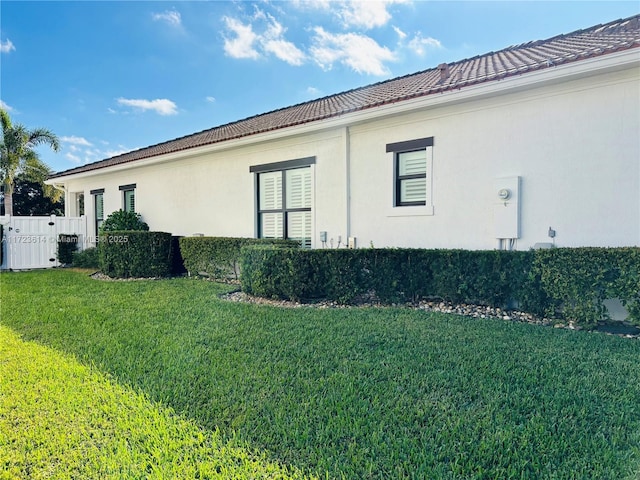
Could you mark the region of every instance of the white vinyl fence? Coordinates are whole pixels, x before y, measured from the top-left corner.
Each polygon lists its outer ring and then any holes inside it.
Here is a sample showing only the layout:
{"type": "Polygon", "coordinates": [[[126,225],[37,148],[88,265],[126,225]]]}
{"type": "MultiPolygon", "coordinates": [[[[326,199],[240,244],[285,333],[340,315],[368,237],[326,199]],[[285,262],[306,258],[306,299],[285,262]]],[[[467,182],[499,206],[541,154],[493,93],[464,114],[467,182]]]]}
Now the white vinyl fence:
{"type": "Polygon", "coordinates": [[[7,216],[0,217],[0,223],[3,227],[3,235],[1,248],[3,249],[3,261],[0,268],[4,269],[19,270],[49,268],[60,266],[57,257],[57,249],[59,234],[78,234],[78,249],[82,251],[87,235],[87,226],[86,217],[58,217],[54,215],[44,217],[40,216],[27,217],[7,216]]]}

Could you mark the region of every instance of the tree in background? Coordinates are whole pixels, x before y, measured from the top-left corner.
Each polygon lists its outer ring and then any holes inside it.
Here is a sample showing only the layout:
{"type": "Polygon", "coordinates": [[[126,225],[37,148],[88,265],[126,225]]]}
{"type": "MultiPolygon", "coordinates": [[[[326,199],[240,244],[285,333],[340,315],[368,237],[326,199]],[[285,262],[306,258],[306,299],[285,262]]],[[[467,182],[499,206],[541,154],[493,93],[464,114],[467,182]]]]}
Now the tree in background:
{"type": "Polygon", "coordinates": [[[18,174],[14,180],[13,201],[13,213],[17,216],[46,216],[51,215],[64,216],[64,198],[61,198],[56,201],[44,194],[42,182],[31,180],[26,174],[18,174]]]}
{"type": "Polygon", "coordinates": [[[44,195],[57,202],[62,196],[62,191],[56,189],[52,186],[43,184],[51,172],[48,166],[40,160],[35,148],[40,145],[49,145],[54,151],[58,151],[60,146],[57,136],[47,129],[41,128],[30,130],[22,125],[12,123],[8,113],[4,109],[0,109],[0,119],[2,126],[2,137],[0,141],[0,181],[4,187],[4,200],[5,214],[14,215],[13,202],[13,194],[15,181],[18,174],[24,173],[33,181],[42,185],[44,195]]]}

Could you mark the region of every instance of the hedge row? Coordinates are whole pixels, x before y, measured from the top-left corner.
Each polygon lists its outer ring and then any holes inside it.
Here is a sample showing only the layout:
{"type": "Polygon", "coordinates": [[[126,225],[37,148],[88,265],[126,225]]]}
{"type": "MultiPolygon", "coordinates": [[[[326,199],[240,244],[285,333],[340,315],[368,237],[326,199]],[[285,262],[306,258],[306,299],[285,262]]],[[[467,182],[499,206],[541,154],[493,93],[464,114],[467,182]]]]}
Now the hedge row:
{"type": "Polygon", "coordinates": [[[608,315],[603,300],[614,298],[619,298],[629,311],[629,321],[640,325],[640,248],[635,247],[621,248],[562,248],[536,251],[533,261],[532,274],[540,284],[540,288],[550,299],[545,313],[552,314],[559,309],[563,317],[577,320],[584,324],[593,325],[608,315]]]}
{"type": "Polygon", "coordinates": [[[260,296],[296,300],[322,298],[348,304],[363,296],[373,296],[383,304],[436,298],[454,302],[509,307],[516,301],[519,309],[533,313],[570,318],[586,325],[593,325],[607,314],[602,302],[607,298],[620,298],[629,310],[631,320],[640,323],[640,248],[602,249],[598,248],[556,249],[521,252],[449,250],[397,249],[319,250],[274,249],[266,247],[244,247],[242,251],[242,287],[245,292],[260,296]]]}
{"type": "Polygon", "coordinates": [[[238,281],[240,273],[240,262],[241,248],[250,245],[270,245],[276,247],[298,247],[299,243],[291,240],[224,237],[181,237],[179,241],[179,248],[185,268],[190,274],[203,275],[217,280],[228,281],[238,281]]]}
{"type": "Polygon", "coordinates": [[[162,232],[136,231],[113,231],[99,235],[98,255],[101,271],[108,276],[121,278],[136,277],[158,277],[167,276],[171,273],[172,259],[172,237],[170,233],[162,232]]]}
{"type": "Polygon", "coordinates": [[[526,281],[531,262],[531,252],[400,249],[312,250],[277,250],[266,248],[245,248],[242,253],[243,268],[242,283],[243,290],[253,294],[297,300],[319,298],[326,298],[343,303],[349,303],[364,295],[373,295],[382,303],[416,301],[423,298],[435,297],[454,302],[476,303],[497,306],[505,304],[512,298],[519,297],[526,281]]]}

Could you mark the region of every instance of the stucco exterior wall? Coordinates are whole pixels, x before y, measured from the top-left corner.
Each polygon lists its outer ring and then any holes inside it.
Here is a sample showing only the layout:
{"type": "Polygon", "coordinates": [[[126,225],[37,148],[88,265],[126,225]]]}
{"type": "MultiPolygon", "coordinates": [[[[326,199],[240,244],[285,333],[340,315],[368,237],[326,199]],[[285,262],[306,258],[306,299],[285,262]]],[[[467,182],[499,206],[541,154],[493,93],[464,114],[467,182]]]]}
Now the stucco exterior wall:
{"type": "Polygon", "coordinates": [[[348,236],[356,237],[357,246],[492,249],[497,247],[493,208],[499,204],[495,179],[520,177],[519,236],[513,247],[525,251],[540,242],[552,242],[547,233],[550,227],[556,232],[556,246],[609,246],[640,245],[640,77],[637,67],[503,94],[494,91],[484,97],[375,119],[371,116],[340,124],[321,123],[295,135],[274,139],[265,134],[251,142],[229,142],[199,151],[197,155],[168,156],[152,164],[141,162],[122,170],[108,168],[66,180],[68,215],[76,215],[71,206],[76,193],[83,191],[89,226],[95,223],[91,190],[104,189],[104,217],[123,206],[121,185],[136,184],[136,209],[153,230],[167,231],[177,235],[256,236],[256,179],[249,167],[313,156],[312,246],[321,247],[320,232],[327,232],[327,243],[346,245],[348,236]],[[434,137],[432,171],[426,173],[433,204],[426,207],[393,207],[393,153],[386,153],[386,144],[427,137],[434,137]]]}
{"type": "Polygon", "coordinates": [[[361,245],[445,248],[491,249],[497,246],[494,224],[494,205],[498,203],[496,178],[518,176],[521,180],[520,215],[520,237],[515,245],[516,249],[529,249],[539,242],[553,242],[548,236],[549,227],[556,231],[555,244],[559,246],[609,246],[640,245],[640,89],[637,69],[605,75],[457,105],[427,110],[398,118],[358,126],[351,129],[351,156],[352,232],[361,245]],[[432,136],[434,140],[433,155],[433,216],[417,208],[416,215],[398,216],[406,207],[393,207],[393,153],[385,153],[385,144],[432,136]]]}
{"type": "Polygon", "coordinates": [[[85,210],[90,227],[96,223],[91,190],[104,189],[104,217],[124,206],[120,185],[135,184],[136,210],[152,230],[165,231],[182,236],[201,234],[209,236],[256,237],[256,188],[254,174],[250,173],[249,167],[308,157],[316,157],[316,163],[312,166],[314,223],[320,222],[334,232],[345,228],[345,191],[344,175],[334,173],[344,171],[344,140],[341,129],[275,141],[268,141],[240,148],[231,148],[194,157],[128,169],[112,173],[97,172],[93,175],[67,183],[68,205],[76,193],[83,192],[85,196],[85,210]]]}

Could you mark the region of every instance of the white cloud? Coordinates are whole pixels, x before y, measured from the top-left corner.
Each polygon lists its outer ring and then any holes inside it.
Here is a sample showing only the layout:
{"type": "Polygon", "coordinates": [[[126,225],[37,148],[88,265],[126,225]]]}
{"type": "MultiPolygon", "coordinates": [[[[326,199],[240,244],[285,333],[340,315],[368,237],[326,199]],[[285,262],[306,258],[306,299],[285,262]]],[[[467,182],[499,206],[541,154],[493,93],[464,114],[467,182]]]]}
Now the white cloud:
{"type": "Polygon", "coordinates": [[[78,156],[70,153],[66,153],[65,156],[67,159],[76,164],[80,164],[83,163],[81,158],[78,156]]]}
{"type": "Polygon", "coordinates": [[[0,100],[0,108],[4,109],[7,112],[11,113],[15,113],[15,109],[4,102],[5,101],[0,100]]]}
{"type": "Polygon", "coordinates": [[[224,16],[223,19],[227,28],[236,37],[232,38],[224,37],[224,50],[227,55],[233,58],[243,58],[256,59],[260,56],[254,45],[258,36],[254,33],[251,25],[245,25],[233,18],[224,16]]]}
{"type": "Polygon", "coordinates": [[[423,38],[419,32],[407,44],[410,49],[415,53],[420,56],[424,56],[427,50],[439,49],[443,47],[439,40],[429,37],[423,38]]]}
{"type": "Polygon", "coordinates": [[[206,99],[207,102],[214,103],[216,101],[215,97],[211,96],[207,96],[206,99]]]}
{"type": "Polygon", "coordinates": [[[3,53],[8,53],[12,51],[15,51],[15,47],[11,40],[8,39],[4,42],[0,41],[0,52],[3,53]]]}
{"type": "Polygon", "coordinates": [[[385,25],[392,18],[387,9],[387,4],[394,2],[376,1],[352,1],[344,3],[338,14],[346,26],[363,27],[369,29],[385,25]]]}
{"type": "Polygon", "coordinates": [[[151,18],[155,21],[160,21],[164,22],[173,27],[181,27],[181,17],[180,13],[175,10],[168,10],[161,13],[153,13],[151,18]]]}
{"type": "Polygon", "coordinates": [[[292,3],[299,8],[324,10],[338,18],[343,24],[345,28],[354,27],[359,28],[370,29],[384,26],[391,20],[392,16],[388,9],[390,5],[398,3],[408,3],[408,0],[351,0],[345,1],[323,0],[297,0],[292,3]]]}
{"type": "Polygon", "coordinates": [[[302,65],[311,60],[325,70],[330,70],[337,64],[341,64],[356,72],[363,74],[381,76],[390,74],[389,62],[397,61],[403,50],[414,55],[424,56],[431,50],[443,47],[437,39],[426,37],[419,33],[410,35],[397,26],[389,24],[392,19],[391,5],[401,3],[407,3],[406,0],[350,1],[298,0],[292,2],[297,8],[321,10],[333,16],[349,31],[337,33],[324,26],[315,26],[309,30],[308,46],[304,48],[286,38],[287,28],[272,15],[259,7],[254,6],[254,12],[241,18],[223,17],[224,52],[230,57],[257,60],[267,58],[271,56],[295,66],[302,65]],[[397,35],[397,44],[390,48],[376,40],[371,36],[361,32],[365,29],[387,26],[397,35]]]}
{"type": "Polygon", "coordinates": [[[166,99],[157,99],[153,100],[139,99],[132,99],[118,98],[117,100],[118,104],[135,108],[144,111],[150,110],[154,111],[160,115],[166,116],[167,115],[173,115],[178,113],[176,104],[170,100],[166,99]]]}
{"type": "Polygon", "coordinates": [[[401,29],[395,26],[393,26],[394,31],[395,31],[398,36],[400,40],[404,40],[407,36],[407,34],[401,30],[401,29]]]}
{"type": "Polygon", "coordinates": [[[284,39],[285,28],[270,15],[265,17],[269,23],[264,35],[258,37],[263,48],[266,52],[274,54],[278,58],[292,65],[298,66],[303,64],[305,57],[304,53],[291,42],[284,39]]]}
{"type": "Polygon", "coordinates": [[[223,18],[228,29],[235,37],[229,38],[225,36],[224,47],[225,53],[232,58],[247,58],[256,60],[263,56],[259,50],[266,54],[271,54],[288,64],[298,66],[304,64],[305,54],[293,43],[283,38],[286,30],[275,18],[257,8],[253,18],[254,24],[244,24],[238,20],[230,17],[223,18]],[[263,27],[262,34],[253,30],[258,28],[263,27]]]}
{"type": "Polygon", "coordinates": [[[89,141],[82,137],[72,136],[64,136],[59,139],[63,142],[72,145],[72,149],[76,146],[92,146],[92,145],[89,141]]]}
{"type": "Polygon", "coordinates": [[[362,73],[381,76],[389,73],[388,69],[383,63],[387,61],[393,61],[397,58],[394,53],[387,48],[379,45],[376,41],[367,36],[353,33],[341,34],[332,34],[327,32],[321,27],[315,27],[314,43],[310,50],[312,56],[316,63],[326,70],[330,70],[335,62],[339,62],[349,67],[358,73],[362,73]]]}
{"type": "Polygon", "coordinates": [[[307,93],[313,96],[317,96],[320,94],[320,90],[317,88],[310,86],[309,85],[306,90],[307,93]]]}
{"type": "Polygon", "coordinates": [[[62,137],[63,141],[70,144],[68,147],[70,152],[65,153],[65,158],[74,164],[78,165],[82,165],[100,160],[110,158],[136,149],[128,148],[120,144],[115,148],[109,148],[109,142],[102,140],[98,142],[106,147],[103,149],[94,147],[92,144],[81,137],[62,137]],[[93,148],[80,148],[80,146],[85,147],[91,147],[93,148]],[[67,139],[73,139],[71,142],[67,139]]]}
{"type": "Polygon", "coordinates": [[[291,65],[298,66],[304,64],[305,54],[292,43],[288,41],[280,39],[275,40],[268,40],[264,42],[264,47],[265,51],[274,54],[279,59],[291,65]]]}

